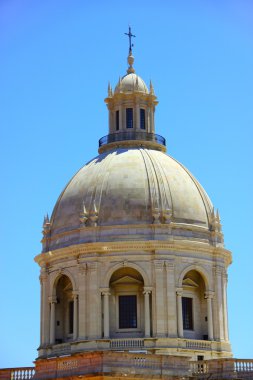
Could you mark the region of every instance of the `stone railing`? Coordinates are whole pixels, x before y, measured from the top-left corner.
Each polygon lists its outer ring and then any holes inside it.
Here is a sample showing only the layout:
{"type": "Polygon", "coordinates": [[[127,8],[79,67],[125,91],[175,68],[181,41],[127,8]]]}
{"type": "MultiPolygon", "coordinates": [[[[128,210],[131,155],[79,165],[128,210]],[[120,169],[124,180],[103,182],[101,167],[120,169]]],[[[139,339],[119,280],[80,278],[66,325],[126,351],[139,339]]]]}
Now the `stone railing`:
{"type": "Polygon", "coordinates": [[[186,357],[136,353],[98,352],[86,352],[63,357],[57,357],[49,359],[40,359],[36,361],[35,368],[31,367],[16,368],[10,369],[0,369],[0,380],[45,380],[69,377],[81,377],[86,375],[101,376],[102,374],[113,376],[129,376],[137,378],[141,378],[145,377],[150,378],[182,378],[186,379],[207,380],[217,379],[221,380],[238,379],[253,380],[253,360],[233,359],[218,359],[190,362],[186,357]]]}
{"type": "Polygon", "coordinates": [[[185,341],[185,346],[187,349],[202,350],[211,350],[211,341],[196,340],[192,340],[188,339],[186,340],[185,341]]]}
{"type": "Polygon", "coordinates": [[[130,349],[143,349],[144,345],[144,339],[136,338],[134,339],[111,339],[110,344],[110,349],[118,350],[123,349],[121,350],[130,349]]]}
{"type": "Polygon", "coordinates": [[[230,358],[228,359],[217,359],[201,361],[193,362],[190,363],[191,371],[193,376],[198,379],[238,379],[236,378],[243,379],[253,380],[253,359],[247,359],[249,360],[241,359],[236,359],[230,358]]]}
{"type": "Polygon", "coordinates": [[[19,367],[21,368],[4,369],[0,369],[0,379],[3,380],[7,379],[10,380],[28,380],[33,378],[35,374],[35,368],[33,367],[19,367]]]}

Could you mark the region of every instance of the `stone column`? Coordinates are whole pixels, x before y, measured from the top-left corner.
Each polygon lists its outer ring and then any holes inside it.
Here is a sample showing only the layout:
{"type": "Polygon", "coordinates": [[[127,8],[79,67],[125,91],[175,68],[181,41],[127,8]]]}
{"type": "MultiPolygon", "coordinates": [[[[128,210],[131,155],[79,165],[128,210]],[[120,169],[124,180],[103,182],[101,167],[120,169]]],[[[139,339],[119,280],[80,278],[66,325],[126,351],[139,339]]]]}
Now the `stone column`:
{"type": "Polygon", "coordinates": [[[135,109],[135,115],[136,113],[135,122],[135,129],[136,131],[140,131],[140,109],[139,104],[140,103],[136,104],[135,109]]]}
{"type": "Polygon", "coordinates": [[[154,261],[155,271],[155,289],[156,311],[156,335],[162,337],[166,336],[165,323],[165,309],[164,288],[164,261],[162,260],[156,260],[154,261]]]}
{"type": "Polygon", "coordinates": [[[79,284],[78,305],[78,333],[79,339],[86,339],[86,331],[87,309],[86,301],[87,293],[87,267],[86,263],[80,263],[79,268],[79,284]]]}
{"type": "Polygon", "coordinates": [[[144,287],[144,292],[143,290],[144,297],[144,301],[145,319],[145,337],[150,337],[150,299],[149,294],[151,293],[151,289],[144,287]]]}
{"type": "Polygon", "coordinates": [[[228,327],[228,318],[227,301],[227,283],[228,279],[226,271],[224,269],[222,278],[223,280],[223,301],[224,319],[224,337],[225,341],[227,341],[229,340],[228,327]]]}
{"type": "Polygon", "coordinates": [[[177,320],[178,332],[178,336],[179,338],[183,338],[183,323],[182,306],[182,300],[183,290],[182,288],[178,288],[176,292],[177,296],[177,320]]]}
{"type": "Polygon", "coordinates": [[[123,112],[124,110],[121,104],[119,107],[119,131],[123,132],[122,131],[126,128],[125,127],[123,124],[125,119],[123,116],[123,112]]]}
{"type": "Polygon", "coordinates": [[[87,304],[88,305],[87,310],[88,316],[87,321],[88,329],[87,331],[89,339],[96,339],[101,337],[101,319],[97,317],[101,314],[101,297],[99,292],[98,283],[98,262],[90,262],[88,265],[88,286],[87,293],[88,297],[87,304]]]}
{"type": "Polygon", "coordinates": [[[76,340],[78,336],[78,293],[73,291],[73,300],[74,304],[73,311],[73,340],[76,340]]]}
{"type": "Polygon", "coordinates": [[[170,337],[177,337],[177,321],[175,317],[177,314],[176,297],[175,286],[175,282],[174,263],[172,260],[168,260],[165,262],[166,274],[166,283],[167,305],[167,317],[168,325],[167,323],[168,335],[170,337]]]}
{"type": "Polygon", "coordinates": [[[55,296],[51,296],[53,297],[49,297],[50,309],[50,344],[54,344],[55,342],[55,305],[57,302],[57,300],[55,296]]]}
{"type": "Polygon", "coordinates": [[[219,341],[224,341],[224,322],[223,303],[223,299],[222,278],[222,274],[223,268],[220,266],[216,266],[215,269],[215,289],[216,295],[215,299],[216,305],[216,317],[215,319],[217,336],[214,337],[219,341]]]}
{"type": "Polygon", "coordinates": [[[48,344],[49,342],[49,332],[50,328],[49,324],[50,316],[50,310],[49,306],[50,306],[48,301],[47,282],[48,276],[47,271],[45,267],[42,267],[41,270],[40,278],[41,290],[41,314],[40,312],[41,318],[40,322],[41,330],[40,328],[41,336],[41,345],[48,344]]]}
{"type": "Polygon", "coordinates": [[[104,325],[104,338],[108,338],[110,337],[109,316],[109,303],[110,289],[108,288],[104,289],[101,290],[101,291],[103,298],[103,307],[104,321],[103,319],[104,325]]]}
{"type": "Polygon", "coordinates": [[[213,292],[209,292],[211,291],[205,293],[205,297],[207,300],[207,309],[208,327],[208,338],[209,340],[213,340],[214,339],[213,332],[213,311],[212,306],[213,292]]]}

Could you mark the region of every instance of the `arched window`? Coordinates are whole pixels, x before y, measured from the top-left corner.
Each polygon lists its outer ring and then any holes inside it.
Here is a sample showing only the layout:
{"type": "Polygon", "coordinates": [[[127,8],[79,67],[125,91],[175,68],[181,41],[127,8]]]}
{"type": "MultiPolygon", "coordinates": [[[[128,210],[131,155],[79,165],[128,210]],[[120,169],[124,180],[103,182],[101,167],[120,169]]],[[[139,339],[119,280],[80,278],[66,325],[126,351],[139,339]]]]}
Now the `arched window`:
{"type": "Polygon", "coordinates": [[[183,286],[182,307],[184,337],[191,339],[201,339],[199,340],[207,339],[208,335],[207,312],[207,302],[205,298],[205,283],[202,276],[198,271],[194,270],[190,270],[184,277],[182,285],[183,286]]]}
{"type": "Polygon", "coordinates": [[[126,108],[126,128],[133,128],[133,108],[126,108]]]}
{"type": "Polygon", "coordinates": [[[73,314],[74,310],[73,303],[73,289],[72,284],[69,278],[65,274],[58,279],[56,286],[56,299],[57,301],[55,311],[55,343],[62,343],[72,339],[73,335],[73,322],[74,318],[73,314]]]}
{"type": "Polygon", "coordinates": [[[144,129],[146,129],[145,120],[145,109],[140,109],[140,129],[146,130],[144,129]]]}
{"type": "Polygon", "coordinates": [[[143,293],[144,281],[140,273],[134,269],[129,267],[125,267],[115,271],[111,277],[110,282],[110,337],[139,337],[144,335],[144,327],[145,323],[144,318],[144,298],[143,293]]]}
{"type": "Polygon", "coordinates": [[[115,117],[116,131],[120,130],[119,129],[119,110],[117,110],[115,114],[115,117]]]}

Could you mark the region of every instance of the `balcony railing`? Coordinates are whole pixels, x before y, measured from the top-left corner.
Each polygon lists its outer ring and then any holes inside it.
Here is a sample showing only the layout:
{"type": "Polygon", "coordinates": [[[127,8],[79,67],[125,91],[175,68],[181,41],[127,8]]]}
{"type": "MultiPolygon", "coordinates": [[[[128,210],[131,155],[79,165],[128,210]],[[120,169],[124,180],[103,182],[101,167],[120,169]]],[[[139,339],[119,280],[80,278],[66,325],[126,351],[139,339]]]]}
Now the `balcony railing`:
{"type": "Polygon", "coordinates": [[[166,142],[165,138],[157,134],[145,132],[130,131],[128,132],[120,132],[107,135],[99,139],[99,147],[103,146],[110,143],[123,141],[134,140],[134,141],[139,140],[146,141],[155,142],[164,146],[166,146],[166,142]]]}
{"type": "Polygon", "coordinates": [[[143,349],[144,343],[144,339],[136,338],[134,339],[111,339],[110,344],[110,348],[113,349],[125,350],[134,349],[143,349]]]}
{"type": "Polygon", "coordinates": [[[129,375],[137,377],[139,376],[148,378],[154,376],[162,378],[168,376],[191,378],[198,380],[217,379],[244,379],[253,380],[253,359],[235,359],[231,358],[225,359],[218,359],[189,362],[188,358],[176,356],[133,353],[101,352],[88,352],[64,357],[56,357],[49,359],[42,359],[35,363],[35,368],[31,367],[0,369],[0,380],[45,380],[77,376],[94,375],[103,373],[113,375],[121,373],[125,376],[129,375]]]}

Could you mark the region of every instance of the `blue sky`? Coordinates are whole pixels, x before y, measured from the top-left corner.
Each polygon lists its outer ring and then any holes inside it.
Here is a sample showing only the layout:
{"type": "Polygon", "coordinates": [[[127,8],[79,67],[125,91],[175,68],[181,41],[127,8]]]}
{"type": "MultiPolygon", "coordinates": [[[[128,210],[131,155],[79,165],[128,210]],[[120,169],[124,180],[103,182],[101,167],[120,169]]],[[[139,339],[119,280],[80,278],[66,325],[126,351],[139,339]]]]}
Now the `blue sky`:
{"type": "Polygon", "coordinates": [[[59,194],[72,175],[97,153],[97,140],[107,133],[107,110],[103,101],[106,96],[108,81],[114,86],[127,67],[128,40],[124,35],[130,23],[136,36],[134,50],[136,72],[148,83],[152,80],[159,102],[156,113],[156,132],[166,137],[168,153],[184,164],[199,180],[220,212],[226,245],[233,253],[233,263],[229,270],[228,296],[230,337],[235,358],[253,358],[253,340],[252,317],[253,311],[252,260],[252,193],[253,57],[253,2],[244,0],[220,0],[134,1],[36,0],[1,0],[0,5],[0,98],[1,184],[0,191],[1,213],[1,328],[0,367],[30,366],[36,357],[39,344],[39,316],[40,300],[39,269],[32,259],[41,251],[41,229],[44,213],[51,212],[59,194]]]}

